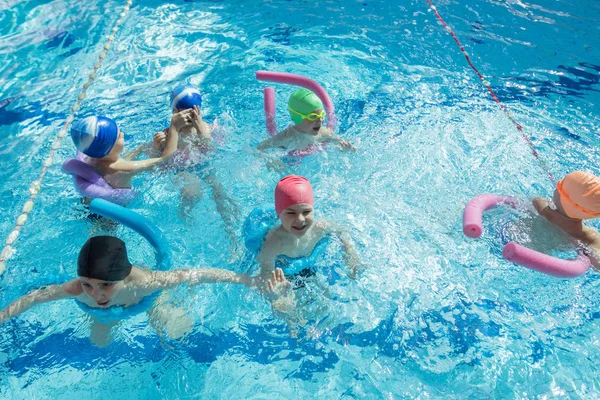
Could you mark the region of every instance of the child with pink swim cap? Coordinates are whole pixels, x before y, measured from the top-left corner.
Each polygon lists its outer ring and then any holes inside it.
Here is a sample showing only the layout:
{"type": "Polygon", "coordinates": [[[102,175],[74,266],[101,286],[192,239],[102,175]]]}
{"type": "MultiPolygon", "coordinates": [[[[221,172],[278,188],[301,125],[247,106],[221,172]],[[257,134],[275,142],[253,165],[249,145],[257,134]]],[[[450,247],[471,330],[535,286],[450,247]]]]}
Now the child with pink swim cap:
{"type": "Polygon", "coordinates": [[[289,125],[286,129],[265,140],[258,145],[257,150],[264,150],[274,148],[281,148],[290,152],[306,150],[308,148],[329,142],[338,143],[341,149],[357,150],[350,142],[343,139],[323,124],[326,114],[323,104],[317,95],[308,89],[302,88],[293,92],[288,101],[288,110],[291,118],[294,124],[289,125]]]}
{"type": "Polygon", "coordinates": [[[584,252],[590,259],[595,269],[600,270],[600,233],[595,229],[584,225],[582,220],[590,220],[600,217],[600,178],[588,172],[578,171],[569,174],[556,185],[552,202],[540,197],[533,199],[533,204],[538,212],[553,224],[559,227],[584,246],[584,252]]]}
{"type": "Polygon", "coordinates": [[[311,185],[307,179],[301,176],[289,175],[280,180],[275,189],[275,204],[276,212],[281,224],[270,229],[266,235],[257,259],[261,266],[260,277],[267,285],[266,292],[275,293],[275,297],[291,285],[284,276],[293,276],[302,272],[287,270],[284,265],[282,269],[276,268],[275,260],[283,256],[291,258],[298,258],[310,256],[319,242],[328,235],[332,234],[338,237],[342,244],[346,264],[350,267],[349,276],[355,277],[359,264],[359,260],[351,241],[343,231],[327,221],[314,219],[314,198],[311,185]]]}

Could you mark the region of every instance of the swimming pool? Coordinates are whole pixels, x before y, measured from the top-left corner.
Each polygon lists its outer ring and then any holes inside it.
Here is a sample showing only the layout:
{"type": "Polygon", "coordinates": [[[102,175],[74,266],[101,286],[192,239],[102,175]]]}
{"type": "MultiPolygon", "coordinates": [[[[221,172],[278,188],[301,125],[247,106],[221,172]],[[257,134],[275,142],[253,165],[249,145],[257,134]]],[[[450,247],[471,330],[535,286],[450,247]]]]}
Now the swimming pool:
{"type": "MultiPolygon", "coordinates": [[[[600,282],[593,272],[574,280],[557,280],[510,264],[500,257],[497,230],[529,240],[527,224],[510,225],[512,212],[497,210],[486,219],[489,233],[477,241],[466,240],[460,230],[461,210],[472,196],[489,191],[526,198],[550,194],[552,186],[543,167],[470,69],[449,34],[439,24],[425,1],[206,1],[189,2],[135,1],[77,115],[107,114],[121,125],[129,146],[147,141],[168,122],[168,90],[186,79],[203,89],[206,120],[216,120],[227,129],[227,142],[215,161],[218,177],[239,206],[241,219],[256,207],[271,202],[272,190],[280,175],[267,169],[252,149],[265,135],[261,85],[253,76],[260,69],[298,73],[316,79],[327,89],[336,106],[341,133],[360,147],[356,155],[329,150],[291,168],[312,180],[319,213],[346,226],[360,246],[362,259],[371,267],[357,281],[339,280],[332,288],[332,299],[317,298],[322,309],[295,340],[259,296],[239,287],[213,285],[173,291],[174,303],[188,310],[195,322],[194,330],[180,342],[158,337],[143,315],[123,322],[112,345],[98,349],[87,340],[88,319],[69,301],[39,306],[0,328],[0,397],[5,398],[382,398],[493,398],[516,397],[589,398],[598,396],[597,368],[600,314],[595,303],[600,282]]],[[[533,141],[544,163],[555,177],[579,168],[597,172],[600,101],[599,5],[593,1],[569,2],[490,0],[483,2],[438,2],[437,9],[463,42],[473,61],[533,141]]],[[[0,3],[0,201],[2,238],[8,235],[57,134],[125,2],[8,2],[0,3]]],[[[72,184],[56,163],[48,172],[36,206],[16,245],[17,250],[0,281],[0,308],[33,287],[74,276],[77,251],[90,233],[72,184]]],[[[142,194],[130,207],[158,224],[171,242],[176,266],[228,266],[222,255],[230,245],[212,201],[207,196],[193,211],[195,219],[185,224],[177,218],[178,192],[167,175],[156,175],[140,181],[142,194]]],[[[136,234],[121,229],[134,261],[152,259],[152,249],[136,234]]],[[[279,127],[287,123],[283,105],[290,88],[277,85],[279,127]]],[[[74,154],[68,137],[55,157],[60,161],[74,154]]],[[[549,239],[561,244],[565,238],[536,220],[549,239]]]]}

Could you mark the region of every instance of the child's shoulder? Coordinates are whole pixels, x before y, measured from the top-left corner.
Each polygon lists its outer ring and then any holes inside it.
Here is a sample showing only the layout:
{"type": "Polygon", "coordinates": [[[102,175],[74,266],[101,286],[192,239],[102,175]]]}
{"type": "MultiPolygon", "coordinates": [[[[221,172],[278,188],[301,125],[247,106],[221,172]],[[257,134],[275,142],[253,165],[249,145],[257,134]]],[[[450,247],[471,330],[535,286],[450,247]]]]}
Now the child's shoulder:
{"type": "Polygon", "coordinates": [[[329,128],[329,127],[322,125],[319,130],[319,134],[323,135],[324,136],[330,136],[335,135],[334,131],[329,128]]]}
{"type": "Polygon", "coordinates": [[[74,296],[77,296],[83,293],[83,288],[79,279],[74,279],[70,281],[63,284],[63,289],[68,293],[74,296]]]}
{"type": "Polygon", "coordinates": [[[261,251],[268,252],[276,252],[279,247],[280,249],[282,242],[284,229],[280,226],[276,226],[271,228],[266,235],[262,246],[261,251]]]}

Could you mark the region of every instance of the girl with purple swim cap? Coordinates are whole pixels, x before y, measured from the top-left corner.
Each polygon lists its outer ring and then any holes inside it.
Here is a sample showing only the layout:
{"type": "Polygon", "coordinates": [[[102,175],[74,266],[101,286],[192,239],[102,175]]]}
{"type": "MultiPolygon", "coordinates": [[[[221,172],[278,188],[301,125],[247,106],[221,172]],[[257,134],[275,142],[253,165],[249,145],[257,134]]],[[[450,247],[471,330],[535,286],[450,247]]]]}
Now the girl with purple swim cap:
{"type": "Polygon", "coordinates": [[[168,131],[173,133],[166,142],[163,150],[158,157],[140,161],[129,161],[119,157],[124,148],[124,137],[118,126],[112,119],[101,116],[85,118],[74,123],[71,129],[71,137],[78,150],[87,156],[85,161],[96,169],[104,178],[107,183],[114,188],[131,188],[133,176],[137,174],[151,169],[158,165],[167,161],[176,150],[179,130],[192,123],[191,112],[186,111],[174,114],[168,131]]]}

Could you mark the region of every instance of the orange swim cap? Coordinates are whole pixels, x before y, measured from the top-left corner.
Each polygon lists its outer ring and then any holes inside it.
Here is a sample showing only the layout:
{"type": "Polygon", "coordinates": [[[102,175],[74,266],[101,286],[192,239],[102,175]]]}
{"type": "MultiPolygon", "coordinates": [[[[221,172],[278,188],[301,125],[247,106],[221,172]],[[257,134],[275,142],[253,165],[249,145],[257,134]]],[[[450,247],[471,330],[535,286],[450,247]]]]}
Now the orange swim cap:
{"type": "Polygon", "coordinates": [[[600,179],[593,174],[581,171],[577,171],[569,174],[562,180],[558,182],[556,188],[559,194],[562,207],[569,218],[577,219],[592,219],[600,217],[600,179]]]}
{"type": "Polygon", "coordinates": [[[314,200],[312,188],[308,180],[304,177],[293,175],[288,175],[280,180],[275,189],[275,206],[278,217],[283,210],[293,205],[300,204],[309,204],[314,206],[314,200]]]}

